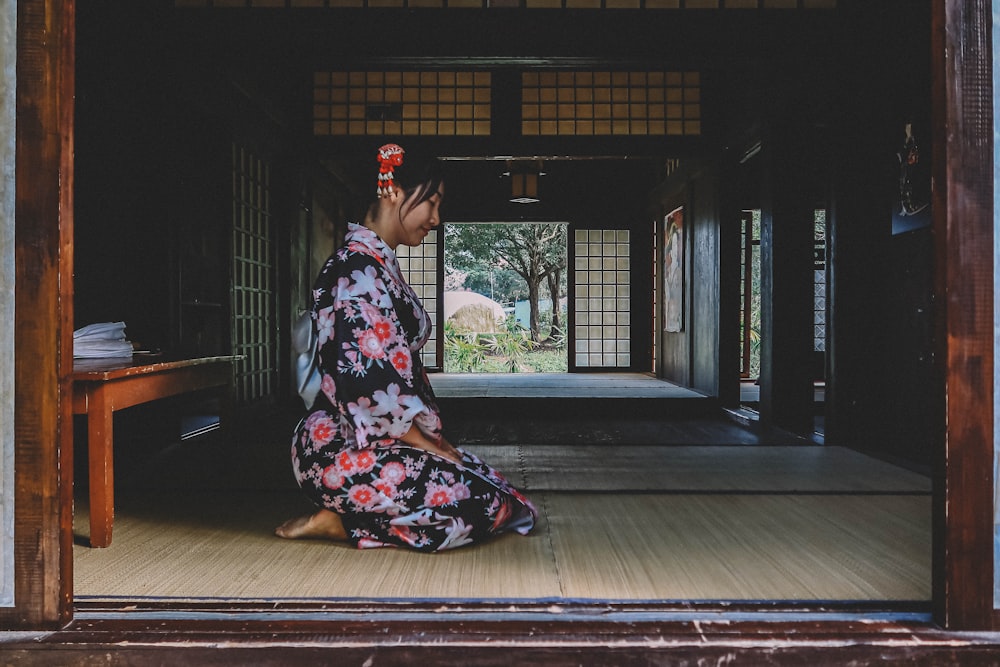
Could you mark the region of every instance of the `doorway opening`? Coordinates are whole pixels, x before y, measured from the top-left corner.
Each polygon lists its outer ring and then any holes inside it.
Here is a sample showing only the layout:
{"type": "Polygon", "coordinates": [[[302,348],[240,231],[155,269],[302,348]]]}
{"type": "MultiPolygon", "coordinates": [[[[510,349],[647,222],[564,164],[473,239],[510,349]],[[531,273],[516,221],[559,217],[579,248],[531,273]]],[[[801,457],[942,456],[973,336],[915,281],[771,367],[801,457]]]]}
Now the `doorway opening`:
{"type": "Polygon", "coordinates": [[[567,318],[567,254],[568,222],[500,222],[496,223],[450,223],[445,230],[443,303],[444,367],[445,373],[564,373],[568,371],[567,318]]]}
{"type": "MultiPolygon", "coordinates": [[[[692,405],[704,402],[698,396],[682,396],[675,422],[665,420],[660,395],[641,402],[638,389],[616,384],[588,403],[574,396],[552,398],[551,386],[541,389],[557,419],[512,442],[470,438],[469,447],[505,472],[545,510],[547,530],[531,540],[505,539],[486,550],[467,550],[448,558],[446,568],[403,552],[358,553],[341,545],[276,541],[269,530],[289,516],[307,511],[288,473],[287,439],[292,427],[272,418],[246,424],[233,445],[175,448],[179,456],[151,461],[122,483],[121,528],[115,550],[80,550],[76,568],[78,600],[98,604],[110,600],[264,600],[272,606],[288,600],[363,600],[437,599],[634,601],[640,604],[668,600],[929,600],[927,481],[843,449],[792,447],[799,440],[751,435],[729,423],[691,418],[692,405]],[[651,418],[646,423],[631,421],[638,406],[651,418]],[[870,524],[857,527],[858,514],[874,517],[870,524]],[[582,417],[608,419],[596,428],[582,417]],[[579,517],[596,517],[580,531],[579,517]],[[899,552],[917,556],[900,564],[899,552]],[[804,471],[827,473],[805,478],[804,471]]],[[[631,287],[645,285],[645,249],[631,246],[625,220],[612,219],[610,229],[574,229],[572,310],[574,369],[617,370],[631,365],[632,326],[648,327],[644,306],[631,307],[648,296],[631,287]]],[[[408,256],[408,280],[431,311],[445,254],[431,243],[408,256]]],[[[525,422],[523,410],[492,399],[503,420],[476,418],[502,435],[525,422]]],[[[617,193],[616,207],[630,200],[604,179],[586,190],[617,193]]],[[[592,225],[604,224],[608,217],[593,215],[592,225]]],[[[600,379],[621,383],[607,371],[600,379]]],[[[424,350],[437,350],[432,339],[424,350]]]]}
{"type": "Polygon", "coordinates": [[[761,334],[761,209],[752,209],[741,211],[740,322],[740,377],[741,381],[740,402],[744,408],[756,410],[759,404],[759,389],[761,334]]]}
{"type": "MultiPolygon", "coordinates": [[[[748,209],[741,212],[740,320],[740,404],[745,409],[757,411],[759,407],[762,329],[761,324],[761,209],[748,209]]],[[[814,400],[814,433],[820,436],[824,433],[827,317],[827,211],[818,207],[813,213],[813,237],[812,278],[813,304],[812,369],[814,400]]]]}

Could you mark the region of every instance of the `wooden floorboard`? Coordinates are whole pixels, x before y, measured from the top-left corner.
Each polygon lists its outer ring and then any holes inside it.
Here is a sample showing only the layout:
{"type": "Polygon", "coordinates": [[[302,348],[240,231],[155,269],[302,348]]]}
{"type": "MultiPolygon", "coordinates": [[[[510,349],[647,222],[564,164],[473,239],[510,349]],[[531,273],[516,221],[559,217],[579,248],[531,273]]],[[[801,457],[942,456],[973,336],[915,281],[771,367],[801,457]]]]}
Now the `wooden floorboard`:
{"type": "Polygon", "coordinates": [[[335,665],[505,667],[626,667],[678,665],[737,665],[783,667],[822,667],[904,665],[908,667],[996,666],[1000,640],[995,633],[946,632],[925,621],[874,615],[846,618],[841,614],[771,614],[715,613],[634,617],[549,606],[532,610],[515,610],[421,607],[419,614],[359,609],[289,613],[174,614],[136,609],[122,615],[111,612],[80,612],[71,626],[58,632],[0,634],[0,659],[14,665],[207,665],[224,666],[267,665],[335,665]]]}

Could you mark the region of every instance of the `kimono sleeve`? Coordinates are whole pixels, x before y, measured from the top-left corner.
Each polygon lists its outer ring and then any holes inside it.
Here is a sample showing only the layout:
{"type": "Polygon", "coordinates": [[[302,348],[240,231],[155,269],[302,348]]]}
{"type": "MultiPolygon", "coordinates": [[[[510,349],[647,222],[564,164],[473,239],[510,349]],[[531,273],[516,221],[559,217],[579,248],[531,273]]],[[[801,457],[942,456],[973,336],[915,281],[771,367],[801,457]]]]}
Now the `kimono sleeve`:
{"type": "Polygon", "coordinates": [[[409,430],[415,418],[432,410],[415,389],[413,360],[407,333],[401,324],[385,270],[374,258],[362,255],[349,259],[344,266],[333,303],[333,324],[336,353],[336,402],[342,414],[353,424],[358,448],[370,447],[394,442],[409,430]]]}

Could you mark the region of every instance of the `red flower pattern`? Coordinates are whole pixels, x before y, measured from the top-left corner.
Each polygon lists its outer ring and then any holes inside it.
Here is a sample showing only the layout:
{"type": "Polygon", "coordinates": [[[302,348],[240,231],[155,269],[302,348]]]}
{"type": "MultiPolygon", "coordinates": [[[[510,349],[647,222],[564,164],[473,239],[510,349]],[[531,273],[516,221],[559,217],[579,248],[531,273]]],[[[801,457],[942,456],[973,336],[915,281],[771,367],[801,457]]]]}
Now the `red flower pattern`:
{"type": "Polygon", "coordinates": [[[386,318],[381,318],[372,324],[372,329],[382,343],[389,341],[393,331],[392,323],[386,318]]]}
{"type": "Polygon", "coordinates": [[[453,503],[456,499],[451,487],[433,482],[426,484],[426,493],[424,499],[424,504],[428,507],[437,507],[447,505],[453,503]]]}
{"type": "Polygon", "coordinates": [[[391,362],[394,368],[402,374],[409,375],[411,370],[412,359],[408,349],[406,348],[398,348],[392,353],[391,362]]]}
{"type": "Polygon", "coordinates": [[[333,440],[336,434],[336,426],[331,418],[324,416],[314,421],[311,425],[310,432],[310,436],[313,441],[318,444],[326,444],[333,440]]]}
{"type": "Polygon", "coordinates": [[[406,479],[406,470],[404,465],[398,462],[393,461],[384,464],[379,477],[395,485],[401,484],[406,479]]]}
{"type": "Polygon", "coordinates": [[[368,508],[373,505],[378,495],[376,489],[369,485],[365,484],[359,484],[350,488],[348,492],[348,496],[352,503],[361,508],[368,508]]]}
{"type": "Polygon", "coordinates": [[[337,465],[330,465],[323,471],[322,482],[325,487],[332,490],[337,490],[341,488],[345,480],[337,465]]]}
{"type": "Polygon", "coordinates": [[[440,438],[441,426],[433,394],[419,358],[413,354],[429,338],[431,321],[412,289],[403,281],[395,255],[371,230],[351,224],[346,245],[324,267],[314,287],[314,314],[325,310],[330,320],[329,337],[319,344],[324,386],[313,412],[306,417],[296,432],[292,457],[296,478],[312,501],[341,515],[351,541],[360,548],[404,546],[429,552],[481,541],[499,532],[513,529],[525,534],[532,526],[534,510],[530,503],[496,471],[467,452],[459,464],[403,444],[390,434],[403,432],[411,426],[400,417],[408,406],[424,407],[407,418],[431,440],[440,438]],[[374,400],[377,391],[386,394],[385,400],[374,400]],[[456,538],[455,525],[463,526],[460,538],[456,538]]]}
{"type": "Polygon", "coordinates": [[[369,358],[376,359],[384,359],[386,355],[382,341],[373,329],[366,329],[358,337],[358,346],[363,355],[369,358]]]}

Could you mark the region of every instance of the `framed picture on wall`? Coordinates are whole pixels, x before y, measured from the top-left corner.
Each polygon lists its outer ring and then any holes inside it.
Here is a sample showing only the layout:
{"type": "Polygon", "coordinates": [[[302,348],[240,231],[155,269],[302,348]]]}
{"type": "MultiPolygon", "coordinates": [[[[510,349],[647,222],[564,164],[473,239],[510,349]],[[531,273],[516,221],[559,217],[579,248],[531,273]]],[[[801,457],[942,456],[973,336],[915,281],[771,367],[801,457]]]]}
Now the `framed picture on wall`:
{"type": "Polygon", "coordinates": [[[663,268],[664,292],[664,331],[669,332],[682,332],[684,324],[684,273],[685,255],[684,228],[684,211],[682,205],[667,214],[664,221],[663,268]]]}
{"type": "Polygon", "coordinates": [[[931,222],[931,188],[930,153],[928,123],[909,118],[900,124],[897,140],[896,160],[899,171],[893,203],[892,234],[898,234],[929,226],[931,222]]]}

